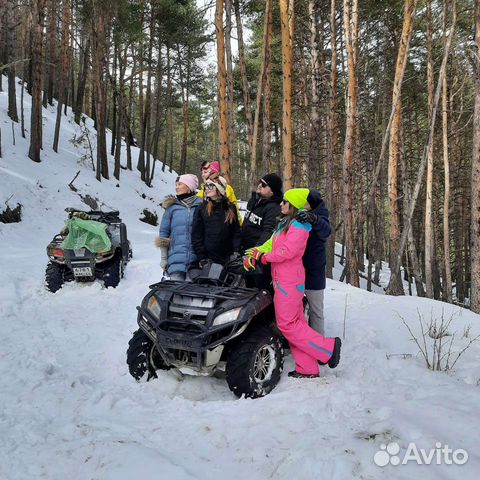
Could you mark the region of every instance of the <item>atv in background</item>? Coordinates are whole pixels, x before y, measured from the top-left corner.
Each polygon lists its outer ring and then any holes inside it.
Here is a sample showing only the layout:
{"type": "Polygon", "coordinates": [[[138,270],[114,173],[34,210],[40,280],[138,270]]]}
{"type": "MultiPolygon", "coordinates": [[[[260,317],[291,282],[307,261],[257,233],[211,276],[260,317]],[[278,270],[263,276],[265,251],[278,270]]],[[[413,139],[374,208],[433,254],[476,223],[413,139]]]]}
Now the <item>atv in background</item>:
{"type": "MultiPolygon", "coordinates": [[[[89,221],[85,226],[91,226],[93,231],[101,232],[106,248],[100,249],[88,248],[88,242],[86,247],[76,248],[65,248],[65,244],[69,245],[68,238],[69,232],[67,227],[54,237],[52,241],[47,247],[47,253],[49,260],[46,271],[46,286],[49,291],[54,292],[58,291],[66,281],[91,282],[97,278],[103,280],[106,287],[116,287],[123,276],[125,267],[132,256],[132,250],[127,237],[127,227],[120,219],[118,211],[105,212],[101,211],[83,211],[67,208],[69,220],[89,221]]],[[[95,233],[90,233],[86,231],[86,235],[95,240],[95,233]]]]}
{"type": "Polygon", "coordinates": [[[283,367],[284,355],[281,333],[276,329],[272,297],[269,291],[245,287],[243,266],[241,262],[235,261],[224,266],[213,263],[208,264],[198,271],[192,280],[186,282],[167,280],[151,285],[138,310],[137,322],[140,328],[133,334],[127,353],[127,362],[130,373],[137,381],[157,378],[157,370],[164,370],[174,367],[183,373],[197,375],[212,375],[219,371],[224,372],[230,390],[237,396],[256,398],[268,394],[278,384],[283,367]]]}

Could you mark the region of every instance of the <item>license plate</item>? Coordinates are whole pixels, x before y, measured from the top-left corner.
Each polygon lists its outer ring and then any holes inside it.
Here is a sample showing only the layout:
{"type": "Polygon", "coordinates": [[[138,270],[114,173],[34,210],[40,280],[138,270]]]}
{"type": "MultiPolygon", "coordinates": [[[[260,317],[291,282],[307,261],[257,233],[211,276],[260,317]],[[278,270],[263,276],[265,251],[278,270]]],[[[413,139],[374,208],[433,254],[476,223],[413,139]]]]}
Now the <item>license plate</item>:
{"type": "Polygon", "coordinates": [[[92,276],[92,271],[91,267],[74,267],[73,270],[74,276],[80,276],[78,277],[88,276],[88,277],[92,276]]]}

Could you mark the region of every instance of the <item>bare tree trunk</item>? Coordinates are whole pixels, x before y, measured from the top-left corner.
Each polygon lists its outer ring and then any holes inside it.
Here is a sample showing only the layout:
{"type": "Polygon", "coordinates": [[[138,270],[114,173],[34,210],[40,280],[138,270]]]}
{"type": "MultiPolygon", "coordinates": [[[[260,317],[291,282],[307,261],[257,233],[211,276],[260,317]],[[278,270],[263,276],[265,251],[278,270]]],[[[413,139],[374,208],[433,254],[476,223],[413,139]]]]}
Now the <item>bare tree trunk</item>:
{"type": "MultiPolygon", "coordinates": [[[[434,259],[434,243],[433,220],[433,175],[434,161],[433,142],[432,142],[427,153],[426,199],[425,212],[425,268],[426,294],[428,298],[433,298],[434,294],[433,289],[432,266],[434,259]]],[[[428,0],[427,5],[427,86],[428,96],[429,118],[430,122],[433,109],[434,88],[433,69],[433,54],[432,50],[433,34],[431,4],[431,0],[428,0]]]]}
{"type": "Polygon", "coordinates": [[[64,0],[63,3],[62,28],[62,52],[61,56],[62,66],[59,89],[59,96],[57,106],[57,111],[54,136],[53,149],[58,154],[58,147],[63,103],[67,102],[68,82],[69,62],[68,51],[70,32],[70,0],[64,0]]]}
{"type": "Polygon", "coordinates": [[[118,88],[118,92],[117,96],[118,100],[118,114],[116,130],[115,148],[114,157],[114,176],[118,181],[120,178],[122,135],[124,127],[125,117],[124,113],[125,103],[125,73],[127,62],[127,46],[124,46],[123,53],[120,47],[116,53],[118,54],[118,67],[119,71],[118,88]]]}
{"type": "MultiPolygon", "coordinates": [[[[172,103],[172,87],[170,61],[170,49],[167,41],[166,51],[167,59],[167,100],[165,112],[166,118],[166,126],[164,147],[162,171],[166,171],[165,170],[167,164],[168,156],[167,157],[168,150],[168,144],[170,140],[170,127],[172,103]]],[[[214,129],[211,130],[214,131],[214,129]]]]}
{"type": "Polygon", "coordinates": [[[7,7],[6,18],[8,23],[7,28],[7,43],[8,61],[12,63],[7,71],[8,79],[8,115],[13,122],[18,122],[18,116],[16,100],[16,89],[15,85],[16,81],[15,77],[16,75],[14,60],[15,61],[16,26],[15,17],[15,10],[18,6],[16,1],[11,0],[7,2],[7,7]]]}
{"type": "Polygon", "coordinates": [[[97,164],[96,177],[99,182],[102,176],[107,179],[109,179],[106,137],[106,97],[104,76],[106,57],[106,21],[105,12],[100,8],[94,12],[93,25],[93,49],[94,53],[93,64],[94,90],[95,102],[95,109],[97,124],[97,164]]]}
{"type": "MultiPolygon", "coordinates": [[[[396,106],[393,120],[390,132],[389,153],[388,176],[388,192],[390,211],[390,222],[389,241],[390,263],[392,263],[392,258],[398,250],[399,246],[400,230],[400,212],[398,200],[399,196],[398,189],[398,172],[397,172],[400,153],[401,106],[401,96],[396,106]]],[[[395,278],[390,279],[391,289],[390,294],[397,295],[403,295],[404,293],[400,271],[397,271],[395,278]]]]}
{"type": "MultiPolygon", "coordinates": [[[[240,73],[242,85],[242,89],[244,105],[244,110],[247,123],[248,143],[248,154],[251,154],[252,147],[253,125],[253,121],[250,103],[250,99],[247,75],[246,73],[245,52],[243,37],[243,31],[240,13],[239,0],[234,0],[234,5],[236,20],[237,34],[238,38],[239,62],[240,73]]],[[[265,1],[269,2],[272,0],[267,0],[265,1]]]]}
{"type": "Polygon", "coordinates": [[[131,132],[132,124],[131,126],[132,118],[133,101],[134,83],[134,77],[133,73],[136,69],[136,59],[135,50],[132,45],[131,49],[133,60],[132,73],[130,77],[128,104],[127,117],[125,120],[126,127],[128,124],[126,139],[127,163],[127,169],[131,171],[133,167],[132,166],[132,159],[131,146],[134,142],[133,134],[131,132]]]}
{"type": "Polygon", "coordinates": [[[82,115],[88,72],[90,60],[90,37],[88,36],[82,44],[83,48],[81,49],[79,67],[77,86],[76,99],[74,103],[74,119],[75,123],[80,124],[81,115],[82,115]]]}
{"type": "Polygon", "coordinates": [[[471,257],[470,255],[471,278],[470,307],[473,312],[480,313],[480,59],[478,55],[480,54],[480,2],[475,0],[475,42],[476,46],[475,83],[475,98],[473,122],[473,143],[472,166],[471,191],[471,222],[470,226],[471,234],[471,257]]]}
{"type": "Polygon", "coordinates": [[[40,152],[42,145],[42,81],[43,45],[43,38],[45,6],[45,0],[32,0],[33,18],[31,61],[32,69],[32,99],[30,139],[29,158],[36,162],[40,162],[40,152]]]}
{"type": "Polygon", "coordinates": [[[56,70],[57,54],[56,56],[57,41],[56,37],[57,25],[57,4],[60,3],[53,0],[48,0],[47,7],[47,20],[48,18],[47,27],[47,64],[45,69],[46,79],[44,89],[43,104],[46,108],[47,104],[53,105],[56,70]]]}
{"type": "MultiPolygon", "coordinates": [[[[8,57],[7,40],[5,32],[6,26],[7,0],[0,0],[0,65],[8,64],[8,57]]],[[[0,70],[0,92],[3,92],[3,70],[0,70]]]]}
{"type": "MultiPolygon", "coordinates": [[[[445,46],[444,53],[437,83],[434,100],[433,107],[429,129],[429,137],[423,153],[418,172],[417,179],[410,204],[408,215],[402,233],[400,241],[400,246],[393,263],[391,267],[392,276],[400,270],[401,260],[405,248],[406,242],[418,196],[420,190],[427,161],[427,153],[433,141],[436,117],[443,79],[445,72],[453,34],[456,24],[456,14],[455,3],[453,3],[452,14],[452,22],[447,40],[445,46]]],[[[390,284],[386,291],[389,293],[390,284]]]]}
{"type": "MultiPolygon", "coordinates": [[[[331,62],[329,104],[327,158],[326,171],[326,197],[327,205],[330,211],[330,219],[333,229],[336,229],[337,217],[337,203],[336,201],[338,189],[338,177],[337,173],[338,155],[338,115],[337,110],[338,106],[337,93],[337,68],[336,15],[336,0],[331,0],[330,24],[331,36],[331,49],[332,49],[331,62]]],[[[334,230],[327,243],[326,274],[328,278],[333,278],[335,240],[336,234],[334,230]]]]}
{"type": "Polygon", "coordinates": [[[269,8],[267,16],[267,35],[265,39],[264,76],[263,107],[263,140],[262,157],[263,173],[266,174],[271,172],[271,144],[270,140],[271,136],[271,111],[270,107],[271,99],[271,81],[272,59],[272,26],[273,6],[272,1],[268,1],[268,6],[269,8]]]}
{"type": "Polygon", "coordinates": [[[163,119],[161,118],[162,96],[162,80],[163,74],[161,56],[161,45],[158,51],[156,78],[155,98],[156,104],[155,121],[155,125],[153,139],[153,149],[152,151],[154,159],[154,162],[150,179],[153,180],[155,163],[155,160],[158,159],[159,151],[159,146],[160,132],[163,119]]]}
{"type": "Polygon", "coordinates": [[[229,161],[230,165],[234,165],[235,158],[234,157],[234,83],[232,59],[231,34],[232,30],[232,0],[225,0],[225,14],[226,18],[225,33],[225,47],[226,61],[227,83],[227,133],[228,143],[229,161]]]}
{"type": "MultiPolygon", "coordinates": [[[[264,42],[262,49],[262,60],[257,87],[256,104],[253,125],[253,129],[250,152],[250,184],[253,186],[258,179],[257,155],[256,151],[257,147],[258,132],[261,101],[265,76],[266,52],[267,46],[267,42],[264,42]]],[[[266,0],[265,8],[264,29],[264,38],[267,39],[269,35],[269,19],[272,9],[272,0],[266,0]]]]}
{"type": "Polygon", "coordinates": [[[320,62],[318,51],[317,13],[317,3],[313,0],[309,0],[308,6],[310,26],[310,39],[311,65],[310,69],[311,73],[311,91],[310,130],[311,134],[310,138],[309,159],[309,170],[313,172],[318,172],[318,165],[320,162],[320,126],[319,103],[319,94],[320,62]]]}
{"type": "Polygon", "coordinates": [[[154,36],[153,32],[154,24],[154,16],[153,5],[152,7],[150,22],[150,34],[148,50],[148,67],[147,82],[144,115],[142,122],[142,144],[141,149],[144,150],[147,156],[142,177],[146,184],[150,186],[150,181],[149,177],[150,171],[150,129],[151,107],[151,102],[152,62],[153,40],[154,36]]]}
{"type": "Polygon", "coordinates": [[[353,0],[352,5],[349,0],[344,0],[344,13],[345,45],[347,53],[348,75],[347,123],[346,128],[343,167],[343,180],[344,184],[343,193],[343,206],[345,229],[346,263],[346,281],[355,287],[359,287],[358,261],[356,252],[355,237],[355,219],[353,199],[354,181],[354,156],[356,148],[357,96],[356,60],[357,54],[356,50],[357,46],[355,40],[358,34],[354,30],[357,24],[358,10],[357,0],[353,0]]]}
{"type": "MultiPolygon", "coordinates": [[[[397,56],[393,91],[392,98],[392,110],[393,116],[390,129],[388,181],[388,192],[390,207],[391,222],[390,231],[390,264],[392,264],[399,248],[400,232],[400,215],[398,201],[397,174],[397,170],[399,150],[399,137],[401,125],[401,90],[403,75],[408,55],[409,43],[412,31],[413,17],[416,5],[416,0],[406,0],[404,10],[404,15],[401,40],[397,56]]],[[[388,293],[394,295],[404,295],[403,286],[400,274],[400,269],[396,272],[392,271],[390,280],[388,293]]]]}
{"type": "MultiPolygon", "coordinates": [[[[144,46],[143,39],[141,39],[139,47],[139,53],[138,98],[138,117],[140,121],[140,131],[139,154],[137,162],[137,170],[140,171],[142,181],[145,181],[145,170],[144,133],[143,125],[144,115],[144,87],[143,82],[144,60],[144,46]]],[[[143,10],[142,15],[141,23],[143,26],[145,14],[143,10]]],[[[142,0],[142,9],[145,9],[144,3],[146,3],[142,0]]]]}
{"type": "Polygon", "coordinates": [[[283,185],[285,190],[292,188],[292,110],[291,106],[292,98],[292,60],[293,56],[294,18],[294,0],[280,0],[280,11],[281,27],[282,49],[283,98],[282,121],[282,136],[283,158],[283,185]]]}
{"type": "Polygon", "coordinates": [[[110,155],[114,157],[115,151],[116,137],[117,119],[118,95],[117,72],[118,61],[119,53],[119,44],[118,40],[114,40],[113,57],[113,71],[111,76],[112,92],[112,122],[111,120],[112,129],[111,140],[110,155]]]}
{"type": "Polygon", "coordinates": [[[226,179],[230,182],[230,164],[229,160],[230,156],[228,141],[227,120],[227,103],[226,80],[225,49],[225,44],[223,20],[224,0],[216,0],[215,26],[216,30],[217,48],[217,62],[218,66],[217,75],[218,88],[217,92],[218,114],[219,138],[221,170],[226,179]]]}
{"type": "MultiPolygon", "coordinates": [[[[445,275],[443,288],[447,302],[452,303],[452,279],[450,259],[450,234],[449,217],[450,195],[450,176],[449,161],[448,138],[448,122],[447,99],[448,94],[447,87],[447,73],[445,72],[442,84],[442,124],[444,175],[444,185],[445,192],[444,196],[443,217],[444,260],[445,264],[445,275]]],[[[444,42],[446,42],[447,27],[446,23],[447,11],[447,2],[444,0],[443,4],[444,12],[444,42]]],[[[455,8],[455,0],[450,0],[454,2],[451,8],[455,8]]]]}

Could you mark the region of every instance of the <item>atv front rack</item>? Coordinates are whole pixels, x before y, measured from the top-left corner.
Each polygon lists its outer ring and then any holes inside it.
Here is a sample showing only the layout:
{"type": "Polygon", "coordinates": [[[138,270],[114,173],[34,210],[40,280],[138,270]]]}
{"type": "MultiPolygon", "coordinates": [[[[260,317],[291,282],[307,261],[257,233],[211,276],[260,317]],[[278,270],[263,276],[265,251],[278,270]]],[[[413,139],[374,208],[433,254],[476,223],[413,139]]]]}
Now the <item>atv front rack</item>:
{"type": "Polygon", "coordinates": [[[145,297],[141,307],[137,307],[138,312],[137,323],[156,345],[165,362],[169,365],[178,364],[180,352],[184,352],[189,365],[201,369],[205,364],[205,354],[240,334],[246,329],[251,319],[272,304],[270,292],[247,288],[238,288],[200,283],[189,283],[169,280],[151,285],[151,292],[145,297]],[[239,315],[231,322],[215,325],[215,319],[221,314],[240,307],[239,315]],[[160,313],[157,318],[147,307],[152,296],[157,301],[160,308],[160,313]]]}

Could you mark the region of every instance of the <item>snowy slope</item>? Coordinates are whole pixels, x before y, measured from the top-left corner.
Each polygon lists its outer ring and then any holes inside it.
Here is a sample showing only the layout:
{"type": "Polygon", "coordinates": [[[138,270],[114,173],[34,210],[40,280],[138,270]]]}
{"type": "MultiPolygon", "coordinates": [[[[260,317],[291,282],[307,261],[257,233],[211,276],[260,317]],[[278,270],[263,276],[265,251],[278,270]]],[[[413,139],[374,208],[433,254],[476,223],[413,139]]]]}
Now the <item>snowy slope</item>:
{"type": "MultiPolygon", "coordinates": [[[[469,324],[471,338],[480,333],[480,318],[471,312],[430,300],[408,297],[392,298],[328,280],[325,298],[327,335],[345,335],[341,363],[336,370],[323,369],[321,379],[302,381],[283,377],[278,387],[265,398],[255,400],[235,399],[222,378],[177,377],[173,372],[161,372],[157,381],[137,385],[129,375],[124,359],[128,341],[136,327],[136,308],[150,284],[159,279],[159,253],[152,243],[158,229],[137,220],[143,208],[156,209],[162,197],[173,190],[174,174],[158,175],[151,190],[141,183],[136,172],[123,171],[119,188],[115,179],[98,183],[89,167],[78,163],[79,152],[69,141],[75,130],[74,123],[63,123],[60,154],[51,151],[55,114],[54,107],[44,111],[44,148],[41,165],[27,159],[28,146],[17,126],[16,147],[11,146],[11,126],[6,115],[6,93],[0,93],[0,120],[3,154],[0,164],[0,206],[11,196],[10,205],[21,202],[25,209],[22,223],[0,225],[0,318],[3,341],[0,351],[0,479],[122,479],[141,478],[202,479],[307,479],[314,478],[345,479],[447,478],[467,480],[477,478],[480,465],[478,446],[480,375],[480,344],[473,344],[449,374],[427,371],[399,315],[418,333],[418,309],[425,317],[455,314],[450,331],[457,331],[456,352],[469,341],[461,336],[469,324]],[[118,208],[127,226],[135,254],[118,289],[105,290],[100,283],[82,285],[71,283],[54,295],[44,290],[45,246],[63,224],[65,206],[84,206],[67,185],[79,169],[81,173],[75,182],[78,192],[99,198],[105,208],[118,208]],[[434,448],[436,442],[469,452],[466,465],[406,465],[379,467],[372,461],[382,444],[396,441],[404,451],[411,441],[424,450],[434,448]]],[[[286,363],[286,372],[294,366],[290,356],[286,363]]]]}

